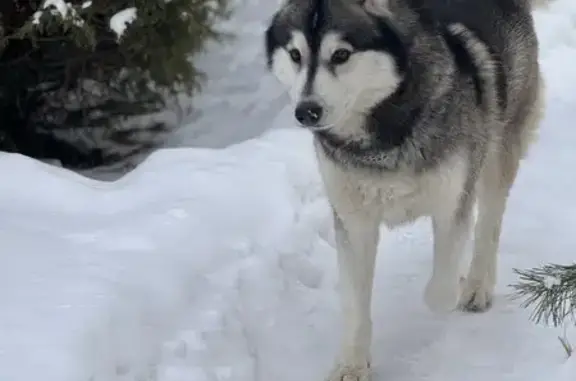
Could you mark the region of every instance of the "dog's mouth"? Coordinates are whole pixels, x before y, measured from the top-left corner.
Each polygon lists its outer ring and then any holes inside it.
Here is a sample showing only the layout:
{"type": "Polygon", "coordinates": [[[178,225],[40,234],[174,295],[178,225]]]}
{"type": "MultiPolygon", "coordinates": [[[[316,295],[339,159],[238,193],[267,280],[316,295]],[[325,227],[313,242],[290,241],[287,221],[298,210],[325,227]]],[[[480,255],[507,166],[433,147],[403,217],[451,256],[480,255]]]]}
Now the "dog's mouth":
{"type": "Polygon", "coordinates": [[[315,132],[320,132],[329,130],[333,128],[334,126],[334,124],[328,124],[326,125],[322,125],[310,127],[307,127],[310,131],[315,132]]]}
{"type": "Polygon", "coordinates": [[[311,125],[313,126],[302,124],[303,123],[298,123],[299,127],[306,129],[312,132],[320,132],[329,130],[333,128],[334,128],[335,124],[331,124],[311,125]]]}

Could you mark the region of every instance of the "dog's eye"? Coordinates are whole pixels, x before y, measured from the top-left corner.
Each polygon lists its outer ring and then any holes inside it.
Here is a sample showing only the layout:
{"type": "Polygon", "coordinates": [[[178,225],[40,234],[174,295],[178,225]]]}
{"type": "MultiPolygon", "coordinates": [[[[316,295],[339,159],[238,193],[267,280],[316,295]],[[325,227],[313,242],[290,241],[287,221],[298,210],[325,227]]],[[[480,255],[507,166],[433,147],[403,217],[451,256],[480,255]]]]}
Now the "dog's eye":
{"type": "Polygon", "coordinates": [[[346,49],[337,49],[333,54],[331,58],[331,63],[337,65],[342,64],[349,60],[349,59],[351,55],[351,51],[346,49]]]}
{"type": "Polygon", "coordinates": [[[301,61],[301,56],[300,52],[296,49],[295,50],[294,48],[289,50],[289,55],[293,62],[299,64],[301,61]]]}

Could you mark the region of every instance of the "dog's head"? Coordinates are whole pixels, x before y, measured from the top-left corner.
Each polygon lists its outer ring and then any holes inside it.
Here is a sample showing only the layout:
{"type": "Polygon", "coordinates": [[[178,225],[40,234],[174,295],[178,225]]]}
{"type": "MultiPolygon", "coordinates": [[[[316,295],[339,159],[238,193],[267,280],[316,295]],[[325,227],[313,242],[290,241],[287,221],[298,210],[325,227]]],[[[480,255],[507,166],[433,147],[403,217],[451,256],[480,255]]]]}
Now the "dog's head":
{"type": "Polygon", "coordinates": [[[391,95],[402,83],[407,64],[407,47],[395,25],[386,0],[288,0],[274,16],[265,36],[268,67],[287,88],[294,105],[294,116],[300,124],[313,130],[324,130],[338,124],[345,123],[351,118],[367,115],[374,106],[391,95]]]}

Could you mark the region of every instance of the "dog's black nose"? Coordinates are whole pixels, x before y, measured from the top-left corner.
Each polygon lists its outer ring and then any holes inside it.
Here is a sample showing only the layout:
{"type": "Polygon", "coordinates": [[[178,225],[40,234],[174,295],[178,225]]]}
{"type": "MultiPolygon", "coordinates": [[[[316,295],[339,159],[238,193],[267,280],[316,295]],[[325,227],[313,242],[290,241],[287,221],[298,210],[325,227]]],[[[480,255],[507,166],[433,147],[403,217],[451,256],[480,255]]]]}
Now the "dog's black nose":
{"type": "Polygon", "coordinates": [[[323,111],[322,107],[318,103],[311,101],[303,101],[298,104],[295,110],[295,117],[299,123],[305,126],[316,126],[321,119],[323,111]]]}

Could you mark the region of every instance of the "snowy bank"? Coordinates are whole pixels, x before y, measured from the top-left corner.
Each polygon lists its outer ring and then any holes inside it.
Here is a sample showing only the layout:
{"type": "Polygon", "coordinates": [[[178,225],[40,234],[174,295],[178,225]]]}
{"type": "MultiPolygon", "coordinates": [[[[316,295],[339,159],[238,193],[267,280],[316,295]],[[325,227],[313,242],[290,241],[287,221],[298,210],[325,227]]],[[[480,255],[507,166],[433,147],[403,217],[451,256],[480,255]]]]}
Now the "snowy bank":
{"type": "MultiPolygon", "coordinates": [[[[301,131],[282,131],[222,151],[173,149],[156,153],[134,172],[114,183],[102,183],[17,155],[0,155],[0,173],[15,174],[0,190],[0,202],[3,218],[0,222],[2,238],[0,242],[0,305],[8,314],[0,313],[0,351],[6,364],[24,361],[27,367],[0,366],[0,379],[13,381],[33,379],[38,369],[50,364],[55,376],[42,371],[44,380],[61,380],[66,361],[73,363],[79,361],[52,350],[39,356],[26,355],[26,348],[34,342],[65,342],[86,352],[87,369],[105,373],[153,361],[159,346],[176,333],[184,317],[200,305],[218,305],[218,288],[234,286],[242,272],[260,271],[254,260],[278,262],[274,273],[261,275],[281,280],[287,277],[317,288],[320,276],[306,262],[306,252],[312,245],[321,244],[317,235],[328,222],[329,212],[321,194],[308,135],[301,131]],[[21,342],[23,348],[8,348],[15,342],[21,342]],[[307,212],[319,210],[311,217],[307,212]]],[[[195,319],[218,319],[210,316],[196,316],[195,319]]],[[[241,287],[255,288],[249,284],[241,287]]]]}

